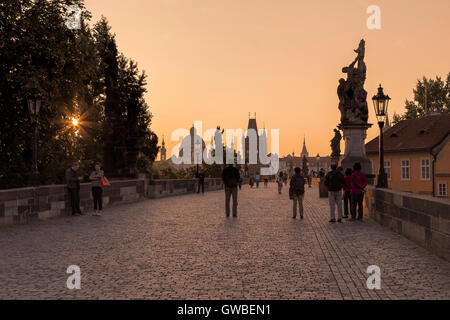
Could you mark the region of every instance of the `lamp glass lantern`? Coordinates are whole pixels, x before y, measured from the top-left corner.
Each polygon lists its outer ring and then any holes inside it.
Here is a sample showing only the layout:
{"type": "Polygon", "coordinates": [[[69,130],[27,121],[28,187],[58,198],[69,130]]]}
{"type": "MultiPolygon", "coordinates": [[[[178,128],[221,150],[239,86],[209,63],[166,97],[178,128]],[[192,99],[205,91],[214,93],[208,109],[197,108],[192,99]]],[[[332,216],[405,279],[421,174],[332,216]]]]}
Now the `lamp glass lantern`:
{"type": "Polygon", "coordinates": [[[373,96],[372,101],[373,101],[374,109],[378,122],[384,122],[388,111],[389,102],[391,99],[389,96],[384,94],[382,87],[380,83],[377,94],[373,96]]]}
{"type": "Polygon", "coordinates": [[[387,114],[389,102],[391,99],[389,96],[384,94],[382,87],[380,83],[378,90],[378,94],[374,95],[372,99],[376,116],[377,117],[380,130],[379,141],[379,173],[378,177],[377,188],[388,188],[387,177],[384,167],[384,153],[383,130],[384,124],[387,114]]]}
{"type": "Polygon", "coordinates": [[[28,108],[31,115],[36,116],[39,114],[40,109],[41,105],[41,101],[39,97],[35,96],[31,97],[30,97],[27,102],[28,102],[28,108]]]}

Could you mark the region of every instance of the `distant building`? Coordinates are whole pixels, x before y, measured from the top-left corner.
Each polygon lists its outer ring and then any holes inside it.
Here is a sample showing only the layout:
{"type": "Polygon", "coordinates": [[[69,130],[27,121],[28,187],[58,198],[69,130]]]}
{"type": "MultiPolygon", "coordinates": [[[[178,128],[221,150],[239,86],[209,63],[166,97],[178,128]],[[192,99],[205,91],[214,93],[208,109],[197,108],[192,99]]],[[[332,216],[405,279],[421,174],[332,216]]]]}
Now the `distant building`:
{"type": "Polygon", "coordinates": [[[301,155],[301,158],[305,157],[308,158],[309,156],[306,146],[306,137],[304,137],[303,146],[302,151],[300,157],[301,155]]]}
{"type": "MultiPolygon", "coordinates": [[[[402,121],[384,132],[384,165],[388,178],[388,187],[395,190],[431,195],[448,198],[448,188],[450,180],[450,114],[436,114],[414,119],[402,121]]],[[[379,171],[379,143],[377,137],[366,144],[366,154],[372,162],[373,171],[376,175],[379,171]]]]}
{"type": "Polygon", "coordinates": [[[190,164],[195,164],[195,160],[197,156],[200,159],[202,159],[202,154],[206,147],[206,145],[204,141],[201,136],[197,134],[196,130],[193,125],[190,130],[190,134],[183,139],[181,143],[179,153],[179,157],[183,157],[184,153],[185,149],[186,150],[190,151],[190,164]]]}
{"type": "Polygon", "coordinates": [[[196,156],[201,157],[206,147],[204,140],[200,136],[196,134],[194,127],[191,127],[189,135],[183,138],[180,147],[178,154],[179,158],[183,157],[183,151],[186,150],[190,151],[190,163],[181,163],[176,165],[172,158],[173,157],[167,158],[167,151],[165,146],[164,137],[161,146],[160,161],[155,161],[155,166],[169,166],[175,169],[187,169],[196,166],[195,162],[196,156]]]}
{"type": "Polygon", "coordinates": [[[322,157],[318,154],[314,157],[310,157],[307,149],[306,142],[306,138],[304,137],[302,149],[300,156],[295,156],[294,152],[290,155],[288,155],[279,159],[279,171],[285,172],[289,175],[293,175],[295,167],[303,168],[303,158],[306,157],[308,168],[310,172],[317,173],[321,168],[326,172],[331,170],[331,156],[322,156],[322,157]]]}
{"type": "Polygon", "coordinates": [[[256,114],[254,118],[249,117],[248,124],[248,130],[252,129],[255,130],[256,134],[256,155],[257,163],[255,164],[250,164],[250,139],[248,135],[245,138],[245,161],[244,172],[245,176],[254,176],[258,174],[260,174],[261,166],[259,159],[260,145],[258,128],[256,118],[256,114]]]}
{"type": "Polygon", "coordinates": [[[160,154],[160,159],[161,161],[165,161],[166,159],[166,150],[164,138],[163,136],[162,142],[160,154]]]}

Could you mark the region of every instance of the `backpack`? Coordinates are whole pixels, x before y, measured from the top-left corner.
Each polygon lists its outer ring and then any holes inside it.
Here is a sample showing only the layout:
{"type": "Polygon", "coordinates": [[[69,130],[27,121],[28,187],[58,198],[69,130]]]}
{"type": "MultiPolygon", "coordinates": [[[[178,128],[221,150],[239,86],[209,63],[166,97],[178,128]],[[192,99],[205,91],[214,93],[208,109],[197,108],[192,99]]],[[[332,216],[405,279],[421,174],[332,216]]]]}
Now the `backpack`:
{"type": "Polygon", "coordinates": [[[330,187],[336,189],[341,189],[343,184],[345,184],[345,177],[343,177],[340,173],[336,171],[333,171],[328,174],[327,175],[324,182],[325,186],[330,187]]]}
{"type": "Polygon", "coordinates": [[[293,192],[297,194],[304,194],[305,190],[304,186],[305,184],[304,178],[302,176],[296,177],[298,176],[294,176],[294,178],[293,176],[294,181],[292,189],[293,187],[293,192]]]}
{"type": "Polygon", "coordinates": [[[228,170],[227,175],[225,181],[225,185],[228,187],[236,187],[239,183],[239,179],[240,178],[236,177],[235,171],[232,169],[230,170],[228,170]]]}

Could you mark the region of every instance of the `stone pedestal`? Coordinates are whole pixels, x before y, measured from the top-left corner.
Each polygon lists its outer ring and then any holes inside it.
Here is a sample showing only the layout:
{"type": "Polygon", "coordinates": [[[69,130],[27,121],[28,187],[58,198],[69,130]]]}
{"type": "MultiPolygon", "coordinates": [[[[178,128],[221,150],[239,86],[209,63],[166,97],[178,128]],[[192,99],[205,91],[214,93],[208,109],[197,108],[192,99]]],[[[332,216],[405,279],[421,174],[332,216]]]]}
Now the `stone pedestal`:
{"type": "Polygon", "coordinates": [[[331,164],[336,164],[338,167],[339,165],[340,156],[339,155],[335,156],[336,155],[331,155],[331,164]]]}
{"type": "Polygon", "coordinates": [[[344,172],[348,168],[353,169],[353,165],[357,162],[361,163],[362,168],[362,172],[370,179],[373,175],[372,168],[372,164],[366,155],[365,148],[365,140],[367,136],[367,129],[373,125],[371,124],[339,124],[339,129],[343,131],[343,138],[345,142],[345,151],[343,159],[340,165],[344,168],[344,172]]]}
{"type": "Polygon", "coordinates": [[[326,185],[325,184],[325,179],[323,178],[324,179],[320,179],[319,186],[319,197],[322,198],[328,198],[328,189],[326,185]]]}

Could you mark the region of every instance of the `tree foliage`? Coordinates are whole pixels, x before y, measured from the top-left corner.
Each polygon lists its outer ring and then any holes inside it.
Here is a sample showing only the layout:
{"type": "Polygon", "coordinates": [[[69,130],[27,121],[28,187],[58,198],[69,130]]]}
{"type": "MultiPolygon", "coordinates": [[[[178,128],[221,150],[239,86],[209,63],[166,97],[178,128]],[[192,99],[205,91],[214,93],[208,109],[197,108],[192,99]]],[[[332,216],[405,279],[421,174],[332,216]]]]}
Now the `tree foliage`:
{"type": "Polygon", "coordinates": [[[26,186],[29,180],[32,164],[32,141],[34,129],[27,107],[27,99],[34,90],[38,91],[42,101],[38,124],[38,166],[40,173],[40,183],[63,183],[64,171],[72,161],[80,161],[87,171],[92,161],[114,162],[113,173],[133,174],[139,153],[145,154],[152,162],[158,150],[156,135],[150,131],[151,116],[144,98],[146,79],[145,73],[139,73],[136,63],[126,58],[118,52],[114,37],[105,17],[91,29],[89,25],[90,13],[86,10],[83,0],[2,0],[0,4],[0,113],[0,188],[26,186]],[[66,27],[67,5],[77,4],[82,10],[82,24],[80,30],[72,30],[66,27]],[[80,126],[72,126],[72,118],[79,118],[80,126]]]}
{"type": "Polygon", "coordinates": [[[413,89],[414,97],[413,101],[405,100],[405,113],[401,115],[394,113],[393,122],[395,124],[402,120],[418,118],[427,115],[431,112],[448,113],[450,109],[450,71],[445,82],[439,76],[434,80],[423,77],[423,79],[417,81],[416,88],[413,89]]]}

